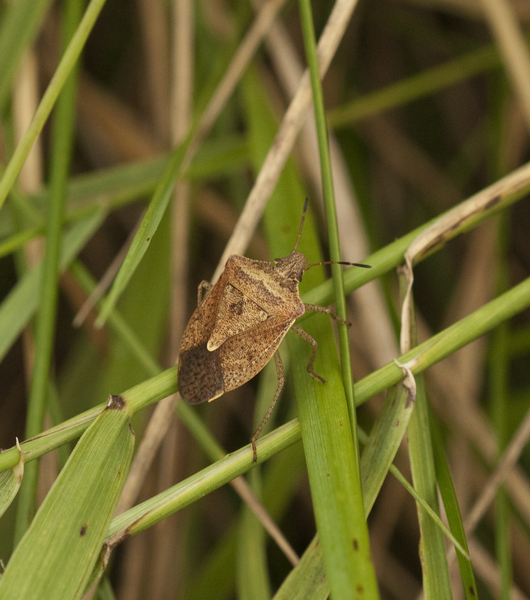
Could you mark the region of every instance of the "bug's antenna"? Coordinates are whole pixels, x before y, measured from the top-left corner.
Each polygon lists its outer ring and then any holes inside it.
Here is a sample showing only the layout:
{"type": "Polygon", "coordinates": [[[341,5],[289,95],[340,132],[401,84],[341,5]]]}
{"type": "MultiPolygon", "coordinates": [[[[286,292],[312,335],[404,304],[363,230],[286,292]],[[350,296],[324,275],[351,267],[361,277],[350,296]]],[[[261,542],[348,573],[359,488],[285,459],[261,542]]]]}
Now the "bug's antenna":
{"type": "Polygon", "coordinates": [[[307,265],[304,269],[304,272],[308,270],[310,268],[316,266],[328,264],[340,264],[350,266],[355,266],[365,268],[371,268],[371,266],[369,265],[359,263],[355,263],[340,261],[325,261],[323,262],[315,263],[307,265]]]}
{"type": "Polygon", "coordinates": [[[308,203],[308,199],[307,196],[304,202],[303,213],[299,230],[298,236],[296,242],[296,243],[292,252],[296,252],[297,247],[300,240],[303,227],[305,219],[308,203]]]}

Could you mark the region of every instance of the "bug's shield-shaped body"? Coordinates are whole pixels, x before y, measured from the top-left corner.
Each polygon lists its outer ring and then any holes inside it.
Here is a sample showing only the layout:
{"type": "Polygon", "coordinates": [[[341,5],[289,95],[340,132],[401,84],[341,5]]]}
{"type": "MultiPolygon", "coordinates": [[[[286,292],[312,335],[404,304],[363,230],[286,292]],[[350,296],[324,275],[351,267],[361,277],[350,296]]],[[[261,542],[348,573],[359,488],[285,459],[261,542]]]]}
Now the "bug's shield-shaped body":
{"type": "Polygon", "coordinates": [[[188,404],[195,404],[216,399],[224,393],[240,386],[256,375],[272,357],[291,326],[306,310],[300,298],[298,287],[307,261],[303,254],[293,251],[288,257],[275,260],[275,265],[234,255],[228,259],[222,276],[195,311],[184,332],[179,354],[179,393],[188,404]]]}

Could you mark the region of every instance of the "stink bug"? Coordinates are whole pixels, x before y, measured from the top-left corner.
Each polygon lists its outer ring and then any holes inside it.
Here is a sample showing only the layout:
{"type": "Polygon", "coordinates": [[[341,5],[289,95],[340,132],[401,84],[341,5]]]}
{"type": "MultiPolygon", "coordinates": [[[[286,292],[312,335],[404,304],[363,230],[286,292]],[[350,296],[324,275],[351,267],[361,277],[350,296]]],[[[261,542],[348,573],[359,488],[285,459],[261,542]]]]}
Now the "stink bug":
{"type": "MultiPolygon", "coordinates": [[[[229,256],[219,281],[213,286],[204,281],[198,287],[198,306],[186,326],[179,351],[178,366],[179,394],[190,405],[214,400],[226,392],[238,388],[261,371],[274,354],[279,385],[270,406],[251,440],[254,463],[257,459],[256,441],[275,405],[285,381],[283,366],[277,349],[290,328],[313,346],[307,369],[312,376],[325,384],[324,379],[312,369],[317,350],[317,342],[307,333],[293,324],[307,309],[324,313],[341,322],[348,324],[327,308],[303,303],[299,294],[299,284],[305,271],[314,265],[307,265],[307,258],[296,250],[301,236],[307,205],[307,198],[295,247],[289,256],[274,260],[274,264],[237,255],[229,256]],[[204,288],[207,292],[206,298],[202,298],[204,288]]],[[[341,263],[369,268],[367,264],[341,263]]]]}

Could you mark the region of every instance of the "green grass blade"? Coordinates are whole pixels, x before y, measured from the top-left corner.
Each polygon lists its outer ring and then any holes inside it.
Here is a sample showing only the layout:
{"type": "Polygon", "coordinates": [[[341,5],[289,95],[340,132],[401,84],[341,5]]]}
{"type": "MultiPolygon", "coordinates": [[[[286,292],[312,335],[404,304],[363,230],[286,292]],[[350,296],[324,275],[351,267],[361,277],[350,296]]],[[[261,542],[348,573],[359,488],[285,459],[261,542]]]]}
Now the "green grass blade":
{"type": "MultiPolygon", "coordinates": [[[[411,369],[416,375],[495,327],[500,323],[514,316],[530,306],[530,277],[523,282],[418,346],[399,359],[403,363],[414,359],[414,364],[411,369]]],[[[20,444],[28,460],[35,458],[65,442],[75,438],[85,429],[103,407],[99,406],[43,433],[37,440],[29,440],[20,444]]],[[[178,367],[174,366],[132,388],[126,392],[133,412],[140,410],[169,395],[175,393],[178,389],[177,375],[178,367]]],[[[356,383],[356,404],[360,405],[379,393],[398,383],[403,377],[402,370],[392,361],[356,383]]],[[[18,460],[18,452],[15,447],[0,453],[0,472],[15,465],[18,460]]],[[[181,403],[177,411],[185,411],[194,414],[192,409],[181,403]]],[[[220,449],[214,444],[211,449],[213,456],[220,449]]],[[[299,435],[299,427],[295,420],[291,422],[299,435]]],[[[197,431],[204,427],[197,418],[197,431]]]]}
{"type": "Polygon", "coordinates": [[[81,596],[98,556],[121,491],[131,461],[134,445],[134,436],[130,428],[128,409],[120,407],[119,403],[112,403],[113,408],[107,408],[85,432],[37,513],[30,527],[13,554],[0,581],[0,597],[7,599],[52,598],[56,600],[70,600],[81,596]]]}
{"type": "Polygon", "coordinates": [[[415,394],[415,384],[413,391],[401,383],[389,390],[383,409],[379,415],[371,431],[361,457],[361,471],[366,515],[369,513],[375,501],[408,426],[414,408],[415,394]]]}
{"type": "MultiPolygon", "coordinates": [[[[238,556],[237,563],[237,581],[238,599],[243,600],[267,600],[271,597],[270,584],[268,577],[268,568],[266,554],[266,534],[262,525],[248,507],[244,506],[239,525],[237,551],[238,556]]],[[[250,473],[252,481],[252,490],[257,491],[257,471],[250,473]]]]}
{"type": "MultiPolygon", "coordinates": [[[[313,380],[307,372],[310,350],[308,343],[290,332],[287,337],[291,365],[309,474],[313,504],[327,568],[333,570],[334,591],[341,597],[355,597],[356,578],[360,577],[371,590],[369,579],[352,566],[363,563],[370,568],[369,549],[358,526],[359,504],[354,500],[359,498],[360,488],[348,409],[332,327],[330,319],[322,315],[316,315],[304,322],[304,328],[319,344],[314,370],[325,376],[326,384],[313,380]]],[[[280,178],[265,212],[265,225],[272,256],[287,256],[293,247],[300,218],[304,192],[290,160],[280,178]]],[[[259,79],[250,72],[243,80],[252,135],[251,145],[256,169],[259,169],[277,127],[260,87],[259,79]]],[[[309,213],[304,224],[304,229],[299,248],[308,258],[309,262],[319,261],[317,238],[309,213]]],[[[304,275],[303,286],[323,278],[315,267],[304,275]]],[[[367,529],[363,510],[359,516],[367,529]]],[[[371,566],[372,582],[376,581],[371,566]]]]}
{"type": "Polygon", "coordinates": [[[0,516],[2,516],[16,496],[21,485],[24,473],[24,458],[22,453],[19,449],[19,461],[12,467],[0,473],[0,516]]]}
{"type": "MultiPolygon", "coordinates": [[[[433,443],[436,475],[440,492],[451,531],[468,554],[469,554],[466,537],[458,502],[451,475],[443,447],[440,431],[435,421],[431,417],[430,422],[431,436],[433,443]]],[[[472,600],[478,598],[478,593],[475,578],[471,561],[467,558],[457,551],[456,555],[458,560],[465,595],[468,600],[472,600]]]]}
{"type": "MultiPolygon", "coordinates": [[[[54,339],[59,285],[61,240],[63,234],[62,223],[66,199],[67,183],[73,144],[73,135],[77,79],[77,70],[73,69],[71,74],[65,85],[56,107],[53,123],[52,163],[51,172],[51,199],[47,206],[46,221],[46,242],[42,270],[42,279],[40,283],[39,306],[35,331],[35,357],[31,382],[25,432],[26,438],[34,437],[42,431],[47,399],[48,384],[54,339]]],[[[38,462],[28,467],[19,498],[17,509],[15,540],[18,541],[26,530],[34,514],[38,480],[38,462]]],[[[63,45],[65,46],[73,34],[81,16],[82,6],[79,0],[66,5],[63,21],[64,36],[63,45]]]]}
{"type": "MultiPolygon", "coordinates": [[[[430,434],[427,400],[424,387],[423,376],[418,376],[417,381],[417,394],[416,405],[408,427],[409,453],[414,487],[418,493],[438,515],[439,511],[432,445],[430,434]]],[[[418,511],[418,517],[421,531],[420,550],[422,561],[423,585],[426,600],[440,600],[452,598],[448,568],[443,535],[441,531],[421,506],[417,503],[418,511]]]]}
{"type": "Polygon", "coordinates": [[[335,128],[343,127],[368,117],[424,97],[465,80],[485,71],[501,66],[501,61],[497,48],[492,45],[487,45],[432,69],[424,70],[418,74],[376,91],[367,94],[347,104],[329,111],[328,120],[330,127],[335,128]]]}
{"type": "MultiPolygon", "coordinates": [[[[0,358],[3,358],[35,312],[39,302],[39,287],[42,274],[42,263],[24,276],[4,300],[0,306],[0,358]]],[[[64,236],[61,250],[60,269],[64,270],[79,252],[101,224],[104,217],[103,211],[98,211],[88,218],[73,225],[64,236]]]]}
{"type": "MultiPolygon", "coordinates": [[[[356,436],[357,424],[348,327],[343,323],[338,323],[340,362],[346,406],[349,413],[352,455],[340,466],[336,473],[345,485],[336,487],[326,485],[331,468],[341,465],[336,462],[337,454],[329,447],[329,465],[323,459],[331,442],[341,437],[336,431],[337,423],[341,423],[342,416],[339,403],[335,402],[336,413],[330,420],[325,448],[304,443],[308,465],[310,481],[318,481],[322,492],[322,505],[315,500],[315,495],[312,489],[318,531],[322,546],[326,571],[334,598],[378,598],[378,589],[374,566],[370,558],[370,544],[363,502],[360,471],[359,449],[356,436]],[[344,493],[350,501],[346,511],[342,512],[339,499],[344,493]],[[335,515],[330,516],[330,506],[336,507],[335,515]],[[351,573],[351,577],[345,577],[345,572],[351,573]],[[316,452],[311,458],[310,449],[316,452]],[[333,517],[339,517],[334,524],[333,517]],[[312,463],[316,469],[312,471],[312,463]]],[[[323,191],[327,220],[331,261],[341,261],[341,256],[327,130],[310,0],[300,0],[300,9],[305,48],[311,81],[320,159],[323,191]]],[[[345,321],[347,316],[342,267],[336,263],[332,269],[337,314],[345,321]]],[[[301,426],[304,433],[304,421],[313,424],[318,415],[318,410],[311,410],[309,419],[305,421],[304,412],[300,411],[301,426]]],[[[341,393],[337,390],[321,410],[325,415],[333,403],[332,397],[339,398],[341,393]]],[[[325,430],[326,426],[317,429],[316,441],[325,430]]],[[[325,349],[321,347],[320,352],[329,357],[325,349]]],[[[316,409],[312,402],[309,407],[316,409]]]]}
{"type": "Polygon", "coordinates": [[[86,10],[82,20],[64,54],[37,109],[29,127],[16,149],[0,181],[0,208],[2,207],[31,149],[42,129],[62,89],[82,50],[100,12],[106,0],[91,0],[86,10]]]}
{"type": "Polygon", "coordinates": [[[2,7],[2,25],[0,31],[0,114],[3,114],[12,89],[13,80],[19,66],[21,57],[32,43],[36,36],[45,14],[50,4],[50,0],[21,0],[7,4],[2,7]]]}
{"type": "Polygon", "coordinates": [[[191,138],[191,133],[187,138],[174,152],[163,176],[159,183],[123,263],[115,279],[112,287],[104,303],[96,323],[97,326],[102,326],[105,322],[146,252],[152,238],[156,232],[169,203],[174,185],[181,173],[181,166],[186,154],[191,138]]]}
{"type": "Polygon", "coordinates": [[[283,600],[287,598],[290,600],[326,600],[329,596],[330,591],[329,582],[326,578],[323,563],[322,550],[319,543],[318,537],[315,537],[311,543],[306,549],[298,565],[291,572],[275,595],[273,600],[283,600]]]}

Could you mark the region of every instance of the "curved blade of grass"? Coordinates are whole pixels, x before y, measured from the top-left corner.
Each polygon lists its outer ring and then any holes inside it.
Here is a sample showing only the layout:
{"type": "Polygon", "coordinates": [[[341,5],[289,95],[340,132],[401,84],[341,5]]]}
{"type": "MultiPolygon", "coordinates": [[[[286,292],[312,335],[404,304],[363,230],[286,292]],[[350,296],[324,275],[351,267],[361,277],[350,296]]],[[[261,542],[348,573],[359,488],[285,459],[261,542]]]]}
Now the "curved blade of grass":
{"type": "Polygon", "coordinates": [[[79,25],[61,60],[39,105],[28,129],[19,143],[0,180],[0,208],[2,207],[34,143],[42,129],[64,85],[82,50],[100,12],[106,0],[91,0],[79,25]]]}
{"type": "Polygon", "coordinates": [[[52,598],[56,600],[69,600],[80,597],[89,578],[100,551],[129,467],[134,447],[134,435],[130,427],[128,408],[115,398],[83,435],[37,513],[30,527],[14,552],[0,581],[0,597],[17,599],[52,598]]]}
{"type": "Polygon", "coordinates": [[[367,117],[405,104],[435,93],[440,90],[472,77],[478,74],[501,66],[501,61],[498,50],[494,45],[490,44],[466,54],[432,69],[426,69],[417,74],[365,95],[351,102],[328,111],[328,122],[331,128],[339,128],[350,125],[367,117]]]}
{"type": "MultiPolygon", "coordinates": [[[[431,437],[434,449],[434,457],[437,479],[440,492],[451,531],[468,554],[469,552],[463,523],[449,467],[446,458],[440,433],[437,425],[431,417],[430,421],[431,437]]],[[[469,558],[465,556],[460,552],[456,552],[463,585],[464,592],[467,600],[472,600],[478,598],[478,593],[474,574],[472,564],[469,558]]]]}
{"type": "MultiPolygon", "coordinates": [[[[43,268],[42,263],[26,274],[10,292],[0,306],[0,360],[4,357],[7,352],[35,312],[39,302],[39,289],[43,268]]],[[[105,215],[103,211],[98,211],[91,216],[75,224],[64,234],[61,247],[60,266],[62,272],[80,251],[88,240],[100,225],[105,215]]]]}
{"type": "MultiPolygon", "coordinates": [[[[423,375],[419,375],[416,380],[417,395],[415,408],[408,427],[408,451],[413,484],[419,496],[439,515],[438,495],[432,443],[430,433],[428,403],[423,375]]],[[[421,561],[423,590],[426,600],[450,600],[452,596],[448,566],[442,532],[428,515],[421,504],[416,503],[420,533],[420,557],[421,561]]],[[[399,273],[400,286],[403,300],[400,346],[402,350],[416,346],[417,342],[413,295],[412,290],[412,268],[402,268],[399,273]]]]}
{"type": "MultiPolygon", "coordinates": [[[[158,158],[101,170],[93,173],[72,177],[68,186],[68,201],[64,223],[80,220],[100,208],[112,210],[143,197],[152,195],[169,162],[169,155],[158,158]]],[[[198,178],[203,180],[245,167],[248,152],[245,142],[239,138],[231,136],[203,143],[183,177],[187,180],[198,178]]],[[[29,226],[21,232],[7,213],[0,223],[0,258],[24,246],[29,240],[41,235],[44,230],[44,209],[50,197],[50,190],[46,188],[31,197],[31,205],[36,207],[36,222],[41,224],[29,226]]]]}
{"type": "Polygon", "coordinates": [[[361,457],[361,469],[366,516],[368,515],[376,499],[388,471],[393,461],[407,428],[413,411],[416,393],[414,380],[407,386],[401,383],[389,390],[383,409],[379,415],[371,431],[361,457]]]}
{"type": "Polygon", "coordinates": [[[19,446],[19,461],[12,467],[0,473],[0,516],[2,516],[16,496],[21,485],[24,473],[24,458],[19,446]]]}
{"type": "MultiPolygon", "coordinates": [[[[372,269],[348,269],[343,273],[346,294],[402,264],[405,252],[415,239],[428,229],[444,220],[448,220],[457,213],[462,215],[458,222],[454,222],[425,253],[417,257],[421,261],[450,240],[457,236],[470,230],[480,223],[507,208],[530,193],[530,161],[469,198],[463,202],[438,216],[392,243],[375,252],[365,261],[372,269]],[[478,204],[482,205],[480,211],[473,210],[478,204]]],[[[333,300],[333,282],[329,280],[305,294],[304,302],[316,304],[330,304],[333,300]]],[[[305,319],[305,314],[300,319],[305,319]]]]}
{"type": "Polygon", "coordinates": [[[162,178],[157,187],[147,210],[135,235],[130,248],[118,273],[96,321],[96,326],[102,327],[113,309],[147,250],[151,240],[157,229],[171,199],[174,185],[181,173],[181,167],[189,146],[192,136],[191,131],[185,140],[173,153],[162,178]]]}
{"type": "MultiPolygon", "coordinates": [[[[417,492],[439,516],[439,510],[432,444],[430,434],[427,400],[423,377],[419,376],[417,380],[417,396],[416,405],[408,427],[409,453],[413,483],[417,492]]],[[[421,505],[417,504],[419,522],[421,533],[420,546],[423,580],[423,589],[426,600],[439,600],[452,598],[451,588],[443,534],[421,505]]]]}

